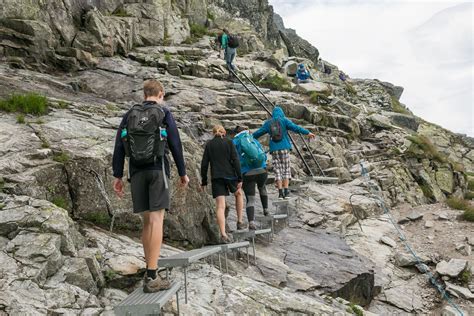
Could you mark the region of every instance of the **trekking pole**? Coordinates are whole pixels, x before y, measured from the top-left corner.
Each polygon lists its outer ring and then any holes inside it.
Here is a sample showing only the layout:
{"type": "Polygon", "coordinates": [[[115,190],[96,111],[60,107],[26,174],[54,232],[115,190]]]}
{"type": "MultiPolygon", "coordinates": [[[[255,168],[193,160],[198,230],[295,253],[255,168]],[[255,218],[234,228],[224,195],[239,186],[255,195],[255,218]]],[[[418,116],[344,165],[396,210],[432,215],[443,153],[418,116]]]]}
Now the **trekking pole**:
{"type": "MultiPolygon", "coordinates": [[[[270,116],[272,114],[271,113],[268,109],[248,87],[238,76],[233,70],[229,69],[229,70],[238,80],[245,88],[255,99],[265,110],[270,116]]],[[[314,175],[310,168],[299,149],[296,143],[290,134],[288,134],[288,135],[296,150],[299,156],[303,162],[309,173],[313,178],[314,175]]],[[[257,91],[258,89],[261,93],[261,90],[257,88],[257,91]]],[[[243,75],[248,78],[245,74],[243,75]]],[[[270,102],[272,105],[274,104],[270,102]]]]}
{"type": "MultiPolygon", "coordinates": [[[[243,75],[256,89],[266,100],[266,101],[272,105],[272,107],[275,107],[275,105],[263,92],[244,72],[241,72],[243,75]]],[[[303,135],[299,134],[305,146],[309,152],[312,158],[317,165],[323,176],[325,177],[325,175],[323,171],[315,157],[310,149],[309,145],[304,138],[303,135]]],[[[293,143],[295,146],[296,148],[296,143],[295,143],[292,138],[293,143]]]]}

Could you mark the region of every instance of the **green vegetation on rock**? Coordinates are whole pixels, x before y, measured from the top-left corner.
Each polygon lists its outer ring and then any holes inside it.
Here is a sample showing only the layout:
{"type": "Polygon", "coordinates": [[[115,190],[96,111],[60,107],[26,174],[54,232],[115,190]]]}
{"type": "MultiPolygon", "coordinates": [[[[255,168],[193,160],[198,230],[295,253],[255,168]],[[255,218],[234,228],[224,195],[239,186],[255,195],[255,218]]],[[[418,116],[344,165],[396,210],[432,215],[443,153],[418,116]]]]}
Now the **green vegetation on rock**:
{"type": "Polygon", "coordinates": [[[468,192],[466,192],[464,196],[464,197],[466,200],[470,200],[474,199],[474,192],[472,191],[468,192]]]}
{"type": "Polygon", "coordinates": [[[468,210],[464,211],[463,215],[462,216],[463,219],[470,222],[474,222],[474,210],[470,209],[472,210],[468,210]]]}
{"type": "Polygon", "coordinates": [[[68,204],[64,198],[59,196],[54,198],[53,198],[51,202],[57,206],[61,208],[66,209],[68,208],[68,204]]]}
{"type": "Polygon", "coordinates": [[[364,315],[363,310],[356,305],[352,303],[351,303],[348,308],[347,311],[350,313],[352,313],[358,316],[362,316],[364,315]]]}
{"type": "Polygon", "coordinates": [[[470,179],[469,181],[468,179],[468,188],[470,191],[474,191],[474,179],[470,179]]]}
{"type": "Polygon", "coordinates": [[[215,20],[215,16],[213,12],[212,11],[208,11],[207,14],[207,19],[211,21],[214,21],[215,20]]]}
{"type": "Polygon", "coordinates": [[[312,104],[321,105],[326,105],[330,103],[329,99],[328,98],[327,99],[328,95],[327,93],[323,93],[314,91],[310,93],[309,98],[309,99],[312,104]]]}
{"type": "Polygon", "coordinates": [[[120,7],[116,9],[112,14],[113,16],[120,17],[131,17],[133,16],[126,12],[126,10],[122,7],[120,7]]]}
{"type": "Polygon", "coordinates": [[[167,62],[170,62],[172,59],[171,54],[169,52],[165,52],[164,57],[167,62]]]}
{"type": "MultiPolygon", "coordinates": [[[[429,158],[436,160],[443,163],[447,162],[447,160],[446,156],[438,151],[429,138],[423,135],[411,135],[413,136],[408,136],[407,139],[409,140],[429,158]]],[[[411,153],[415,153],[412,149],[411,153]]]]}
{"type": "Polygon", "coordinates": [[[254,83],[261,87],[279,91],[291,91],[291,86],[290,82],[286,79],[281,77],[276,74],[272,75],[270,75],[263,79],[255,78],[253,78],[254,83]]]}
{"type": "Polygon", "coordinates": [[[16,118],[17,118],[17,123],[20,124],[25,124],[25,115],[23,114],[18,114],[16,118]]]}
{"type": "Polygon", "coordinates": [[[470,202],[464,199],[462,199],[454,197],[450,197],[446,202],[448,206],[454,209],[468,211],[473,211],[474,213],[474,206],[471,205],[470,202]]]}
{"type": "Polygon", "coordinates": [[[393,112],[401,113],[402,114],[412,115],[397,99],[393,96],[391,96],[391,103],[393,112]]]}
{"type": "Polygon", "coordinates": [[[204,26],[199,24],[193,24],[195,23],[191,24],[190,25],[190,32],[192,37],[197,38],[202,38],[203,36],[208,34],[208,31],[207,27],[204,26]]]}
{"type": "Polygon", "coordinates": [[[472,273],[470,269],[471,268],[466,268],[461,274],[459,278],[462,284],[467,286],[470,282],[472,277],[472,273]]]}
{"type": "Polygon", "coordinates": [[[111,220],[107,213],[105,212],[88,212],[81,217],[85,220],[100,226],[107,226],[109,225],[111,220]]]}
{"type": "Polygon", "coordinates": [[[35,93],[28,93],[26,94],[17,94],[11,95],[8,99],[0,100],[0,110],[7,112],[19,112],[24,114],[43,115],[47,113],[48,109],[48,101],[46,97],[35,93]]]}
{"type": "Polygon", "coordinates": [[[53,160],[60,163],[64,163],[70,160],[70,158],[67,153],[63,152],[58,152],[60,153],[56,153],[53,157],[53,160]]]}

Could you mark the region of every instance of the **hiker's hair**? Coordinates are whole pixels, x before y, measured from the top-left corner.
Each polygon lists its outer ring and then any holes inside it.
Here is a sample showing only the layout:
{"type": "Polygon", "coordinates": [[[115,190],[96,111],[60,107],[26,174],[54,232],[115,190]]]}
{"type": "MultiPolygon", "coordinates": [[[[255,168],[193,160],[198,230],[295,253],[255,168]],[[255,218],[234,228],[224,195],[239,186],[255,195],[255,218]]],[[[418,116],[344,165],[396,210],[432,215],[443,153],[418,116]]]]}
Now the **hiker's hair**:
{"type": "Polygon", "coordinates": [[[165,92],[163,86],[160,81],[153,79],[149,79],[144,82],[144,86],[143,88],[145,97],[156,97],[161,93],[165,94],[163,93],[165,92]]]}
{"type": "Polygon", "coordinates": [[[223,30],[224,33],[229,34],[229,32],[225,27],[223,30]]]}
{"type": "Polygon", "coordinates": [[[233,131],[234,134],[237,134],[245,130],[248,130],[249,128],[245,126],[236,126],[233,131]]]}
{"type": "Polygon", "coordinates": [[[224,127],[221,125],[215,125],[213,128],[213,132],[214,136],[222,137],[226,135],[226,131],[224,127]]]}

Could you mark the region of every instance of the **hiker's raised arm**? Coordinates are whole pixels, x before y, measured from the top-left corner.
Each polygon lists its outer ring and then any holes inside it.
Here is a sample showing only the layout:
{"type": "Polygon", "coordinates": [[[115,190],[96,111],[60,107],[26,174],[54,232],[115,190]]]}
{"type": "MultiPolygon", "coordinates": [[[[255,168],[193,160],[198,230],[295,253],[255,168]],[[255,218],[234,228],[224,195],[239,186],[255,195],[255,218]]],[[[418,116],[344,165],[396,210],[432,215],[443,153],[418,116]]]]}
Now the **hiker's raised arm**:
{"type": "Polygon", "coordinates": [[[306,135],[310,134],[310,131],[292,122],[290,119],[286,118],[285,119],[287,129],[300,134],[306,135]]]}
{"type": "Polygon", "coordinates": [[[252,134],[252,136],[256,139],[257,139],[264,135],[268,133],[268,130],[266,122],[264,125],[252,134]]]}

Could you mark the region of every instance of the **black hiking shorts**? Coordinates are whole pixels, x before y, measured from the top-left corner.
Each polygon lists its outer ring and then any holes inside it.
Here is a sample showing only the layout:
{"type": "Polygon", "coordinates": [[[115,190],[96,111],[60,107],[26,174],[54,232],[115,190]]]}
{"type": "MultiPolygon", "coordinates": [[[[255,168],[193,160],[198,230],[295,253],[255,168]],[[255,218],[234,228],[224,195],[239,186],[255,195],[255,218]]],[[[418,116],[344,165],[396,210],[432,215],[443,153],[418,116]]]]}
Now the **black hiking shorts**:
{"type": "Polygon", "coordinates": [[[212,192],[213,198],[216,198],[220,196],[228,196],[230,191],[233,195],[237,190],[238,180],[233,180],[221,178],[217,178],[219,179],[212,179],[212,192]]]}
{"type": "Polygon", "coordinates": [[[170,206],[169,185],[169,180],[162,170],[141,170],[132,175],[131,180],[131,190],[134,213],[140,213],[146,211],[151,211],[168,210],[170,206]]]}

